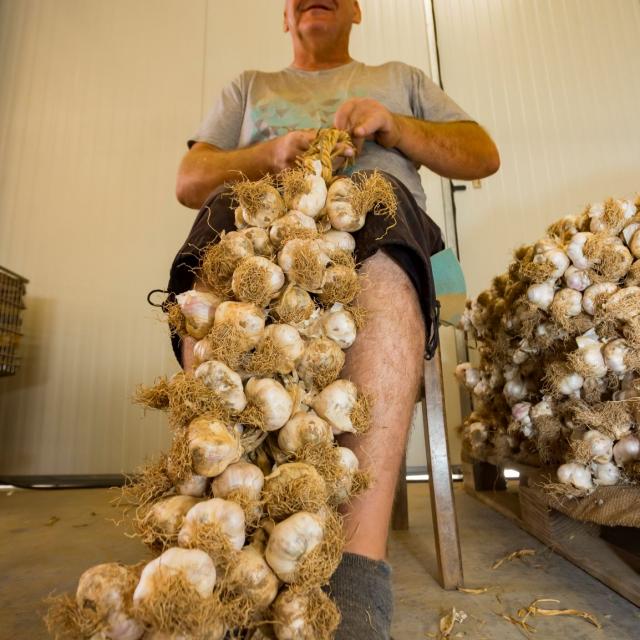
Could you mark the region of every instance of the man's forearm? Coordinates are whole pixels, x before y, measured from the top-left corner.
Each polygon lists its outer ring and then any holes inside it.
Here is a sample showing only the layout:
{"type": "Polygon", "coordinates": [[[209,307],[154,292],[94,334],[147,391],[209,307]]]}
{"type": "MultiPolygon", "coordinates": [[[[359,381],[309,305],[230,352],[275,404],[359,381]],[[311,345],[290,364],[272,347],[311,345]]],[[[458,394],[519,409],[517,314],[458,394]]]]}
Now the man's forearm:
{"type": "Polygon", "coordinates": [[[257,179],[269,172],[273,171],[271,156],[269,149],[269,143],[265,142],[241,149],[226,151],[201,143],[196,144],[183,158],[178,174],[176,190],[178,199],[185,206],[196,209],[200,208],[212,191],[224,183],[238,180],[242,175],[252,179],[257,179]]]}
{"type": "Polygon", "coordinates": [[[405,116],[394,115],[400,134],[399,139],[395,146],[414,162],[425,166],[441,176],[454,179],[469,180],[483,178],[496,172],[500,165],[499,155],[496,147],[488,134],[475,122],[453,122],[445,123],[425,121],[405,116]]]}

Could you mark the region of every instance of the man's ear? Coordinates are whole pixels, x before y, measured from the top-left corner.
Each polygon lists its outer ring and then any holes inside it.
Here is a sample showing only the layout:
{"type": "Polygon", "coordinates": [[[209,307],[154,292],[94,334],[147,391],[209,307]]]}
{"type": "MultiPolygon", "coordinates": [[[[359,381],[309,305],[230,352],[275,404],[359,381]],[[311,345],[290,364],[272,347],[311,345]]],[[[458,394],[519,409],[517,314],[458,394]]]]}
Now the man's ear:
{"type": "Polygon", "coordinates": [[[361,9],[357,0],[355,0],[354,3],[354,14],[352,22],[354,24],[360,24],[362,20],[362,16],[361,9]]]}
{"type": "Polygon", "coordinates": [[[283,32],[285,33],[289,32],[289,28],[287,18],[286,6],[283,13],[283,32]]]}

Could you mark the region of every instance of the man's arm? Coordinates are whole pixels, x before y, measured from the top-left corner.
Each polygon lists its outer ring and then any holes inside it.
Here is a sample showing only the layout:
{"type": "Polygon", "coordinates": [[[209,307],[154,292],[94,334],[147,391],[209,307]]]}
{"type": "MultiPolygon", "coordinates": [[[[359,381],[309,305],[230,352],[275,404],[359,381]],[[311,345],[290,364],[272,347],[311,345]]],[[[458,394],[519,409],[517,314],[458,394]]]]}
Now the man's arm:
{"type": "Polygon", "coordinates": [[[309,147],[316,133],[312,131],[294,131],[282,136],[245,148],[226,151],[207,143],[199,142],[195,143],[183,158],[178,171],[176,194],[181,204],[194,209],[199,209],[213,190],[224,183],[239,180],[243,175],[251,179],[257,179],[268,173],[277,173],[284,169],[293,165],[297,156],[305,152],[309,147]]]}
{"type": "Polygon", "coordinates": [[[347,100],[336,112],[334,126],[348,130],[357,144],[366,139],[373,140],[387,148],[396,148],[417,164],[423,165],[440,175],[447,178],[469,180],[483,178],[496,172],[500,165],[498,150],[489,135],[475,122],[432,122],[395,114],[373,99],[356,99],[347,100]]]}

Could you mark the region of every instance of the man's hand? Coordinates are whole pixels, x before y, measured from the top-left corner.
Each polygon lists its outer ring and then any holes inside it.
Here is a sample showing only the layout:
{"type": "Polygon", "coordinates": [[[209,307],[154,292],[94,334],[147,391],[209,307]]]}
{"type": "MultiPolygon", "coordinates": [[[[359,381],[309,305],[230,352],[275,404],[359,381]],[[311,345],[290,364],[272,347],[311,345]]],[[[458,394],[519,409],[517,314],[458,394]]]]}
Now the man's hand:
{"type": "Polygon", "coordinates": [[[401,125],[399,119],[382,104],[372,99],[366,98],[354,98],[347,101],[340,106],[334,117],[334,126],[349,132],[357,149],[361,149],[364,140],[373,140],[385,148],[397,147],[401,137],[401,125]]]}
{"type": "Polygon", "coordinates": [[[271,168],[272,173],[278,173],[283,170],[294,166],[297,157],[306,152],[309,148],[316,135],[316,130],[302,130],[292,131],[282,136],[270,140],[264,143],[268,148],[268,152],[270,156],[271,168]]]}

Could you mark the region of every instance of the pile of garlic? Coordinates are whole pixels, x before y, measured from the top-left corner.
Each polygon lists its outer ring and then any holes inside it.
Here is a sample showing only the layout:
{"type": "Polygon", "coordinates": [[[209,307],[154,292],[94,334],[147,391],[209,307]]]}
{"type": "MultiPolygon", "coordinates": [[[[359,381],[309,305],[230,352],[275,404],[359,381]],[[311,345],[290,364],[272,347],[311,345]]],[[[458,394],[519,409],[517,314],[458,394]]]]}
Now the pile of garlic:
{"type": "MultiPolygon", "coordinates": [[[[194,371],[159,379],[154,387],[138,389],[138,402],[168,412],[173,439],[170,451],[148,467],[124,493],[136,504],[135,531],[158,556],[145,566],[97,565],[82,575],[75,601],[67,595],[50,610],[48,622],[54,637],[108,638],[122,640],[179,638],[215,640],[230,636],[290,639],[332,638],[340,617],[335,605],[322,589],[340,562],[344,540],[338,507],[367,486],[368,478],[353,451],[336,443],[336,434],[365,432],[369,425],[369,400],[351,381],[339,378],[347,350],[353,343],[364,314],[353,303],[360,286],[354,258],[355,241],[350,232],[363,228],[366,216],[353,197],[372,186],[371,177],[340,177],[326,184],[318,161],[282,175],[278,185],[269,179],[235,184],[237,230],[223,235],[203,253],[198,279],[208,291],[192,290],[179,295],[169,314],[174,331],[196,338],[194,371]]],[[[379,190],[381,177],[376,174],[374,187],[379,190]]]]}
{"type": "Polygon", "coordinates": [[[582,496],[601,486],[640,481],[640,200],[611,200],[589,206],[582,214],[563,218],[549,227],[543,240],[517,250],[507,272],[493,279],[492,286],[468,304],[460,326],[477,345],[478,364],[461,363],[455,373],[460,382],[473,393],[474,410],[462,427],[465,449],[476,459],[516,460],[527,464],[557,467],[557,483],[548,487],[565,495],[582,496]]]}

